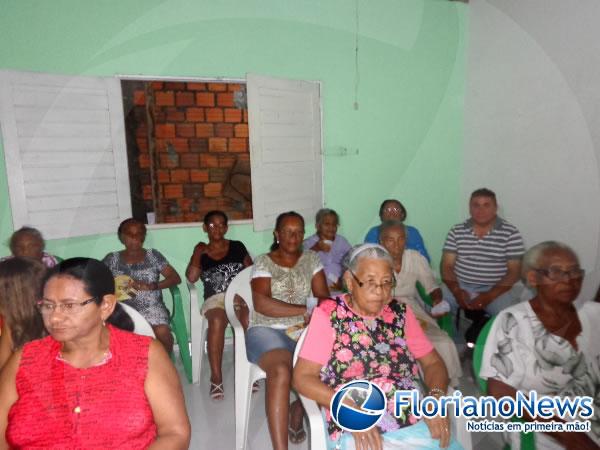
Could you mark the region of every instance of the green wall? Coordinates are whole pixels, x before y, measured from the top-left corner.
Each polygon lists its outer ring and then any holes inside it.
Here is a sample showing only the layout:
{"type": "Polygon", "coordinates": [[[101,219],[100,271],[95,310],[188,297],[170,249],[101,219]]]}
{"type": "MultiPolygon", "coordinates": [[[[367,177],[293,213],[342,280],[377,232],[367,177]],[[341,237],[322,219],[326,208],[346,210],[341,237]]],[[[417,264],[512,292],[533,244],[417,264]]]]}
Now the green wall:
{"type": "MultiPolygon", "coordinates": [[[[377,222],[377,208],[382,198],[395,197],[401,199],[409,211],[407,222],[420,228],[437,269],[445,233],[459,218],[465,60],[466,8],[462,3],[443,0],[358,0],[359,46],[358,58],[357,111],[353,106],[355,99],[355,50],[356,2],[348,0],[232,0],[214,1],[106,0],[100,1],[58,0],[0,0],[0,27],[3,37],[0,41],[0,68],[54,73],[101,76],[126,75],[189,76],[242,78],[249,73],[322,81],[323,131],[325,158],[325,203],[339,212],[343,221],[340,232],[353,242],[361,240],[368,228],[377,222]],[[339,156],[341,147],[350,150],[346,156],[339,156]]],[[[202,230],[189,228],[150,230],[146,246],[160,249],[182,275],[194,243],[203,238],[202,230]]],[[[86,255],[100,258],[120,246],[114,234],[61,240],[47,241],[48,250],[63,257],[86,255]]],[[[5,242],[13,231],[5,173],[4,158],[0,156],[0,255],[9,254],[5,242]]],[[[231,225],[229,237],[243,240],[254,254],[264,253],[271,241],[271,232],[253,233],[251,225],[231,225]]],[[[314,231],[310,217],[307,235],[314,231]]]]}

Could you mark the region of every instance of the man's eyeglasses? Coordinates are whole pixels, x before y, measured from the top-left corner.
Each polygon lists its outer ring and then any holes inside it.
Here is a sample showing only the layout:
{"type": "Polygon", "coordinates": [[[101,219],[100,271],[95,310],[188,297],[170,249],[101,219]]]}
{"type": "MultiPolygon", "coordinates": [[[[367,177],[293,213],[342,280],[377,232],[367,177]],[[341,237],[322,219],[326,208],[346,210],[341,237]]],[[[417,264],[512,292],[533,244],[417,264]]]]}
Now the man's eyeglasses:
{"type": "Polygon", "coordinates": [[[51,314],[58,309],[62,313],[66,315],[76,315],[80,313],[86,305],[96,301],[97,297],[93,297],[82,302],[77,302],[55,303],[43,300],[40,300],[36,305],[41,314],[46,316],[51,314]]]}
{"type": "Polygon", "coordinates": [[[566,280],[582,278],[585,274],[585,270],[580,268],[575,268],[565,271],[559,268],[555,267],[551,267],[547,269],[537,268],[539,269],[533,269],[537,272],[542,274],[546,277],[553,281],[562,281],[566,280]]]}
{"type": "Polygon", "coordinates": [[[365,287],[369,292],[375,292],[379,287],[385,292],[389,292],[394,288],[396,284],[395,279],[387,280],[382,281],[381,283],[377,283],[373,280],[367,280],[366,282],[362,282],[356,275],[353,271],[349,271],[352,276],[360,287],[365,287]]]}
{"type": "Polygon", "coordinates": [[[227,225],[223,223],[209,223],[208,226],[208,228],[213,229],[223,229],[227,227],[227,225]]]}

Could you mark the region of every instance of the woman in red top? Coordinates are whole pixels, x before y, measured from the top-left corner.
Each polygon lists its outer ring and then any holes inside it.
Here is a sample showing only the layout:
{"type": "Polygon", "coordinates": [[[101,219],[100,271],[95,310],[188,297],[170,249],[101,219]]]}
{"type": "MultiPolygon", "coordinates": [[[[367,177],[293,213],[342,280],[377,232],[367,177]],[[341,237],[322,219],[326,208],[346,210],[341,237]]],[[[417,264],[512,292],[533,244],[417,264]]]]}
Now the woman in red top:
{"type": "Polygon", "coordinates": [[[156,341],[117,329],[105,323],[115,307],[114,282],[110,270],[99,261],[89,258],[72,258],[61,263],[48,274],[39,308],[50,336],[27,344],[10,358],[0,375],[0,448],[45,448],[63,449],[88,448],[135,449],[156,448],[187,449],[190,441],[190,426],[177,373],[163,347],[156,341]]]}

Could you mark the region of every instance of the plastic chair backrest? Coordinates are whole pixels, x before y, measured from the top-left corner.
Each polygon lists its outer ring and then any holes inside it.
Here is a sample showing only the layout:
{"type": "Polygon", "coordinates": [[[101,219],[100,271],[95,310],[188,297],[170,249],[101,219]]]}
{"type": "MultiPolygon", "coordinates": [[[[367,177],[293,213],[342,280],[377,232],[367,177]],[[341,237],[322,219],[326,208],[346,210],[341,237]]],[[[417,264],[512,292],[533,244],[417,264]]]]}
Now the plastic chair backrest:
{"type": "MultiPolygon", "coordinates": [[[[306,413],[310,428],[309,427],[310,437],[310,450],[317,450],[327,448],[327,436],[324,422],[320,407],[317,402],[308,398],[298,394],[306,413]]],[[[299,352],[309,328],[305,328],[297,342],[293,356],[293,365],[295,365],[297,361],[299,352]]]]}
{"type": "Polygon", "coordinates": [[[294,351],[292,364],[295,365],[297,361],[299,352],[302,346],[304,340],[306,336],[308,329],[309,328],[305,328],[302,332],[298,340],[294,351]]]}
{"type": "Polygon", "coordinates": [[[134,328],[133,332],[137,334],[142,335],[149,336],[154,338],[155,334],[152,327],[142,315],[136,310],[132,307],[124,303],[120,303],[121,306],[130,317],[134,324],[134,328]]]}
{"type": "Polygon", "coordinates": [[[247,359],[245,337],[245,332],[235,312],[235,295],[240,296],[248,306],[250,319],[254,310],[252,300],[252,292],[250,284],[252,265],[241,271],[230,283],[225,295],[225,309],[227,317],[234,331],[234,355],[235,403],[236,450],[243,450],[247,448],[249,416],[253,382],[266,378],[266,373],[257,365],[253,364],[247,359]]]}
{"type": "Polygon", "coordinates": [[[250,283],[251,279],[252,265],[240,271],[231,282],[226,292],[225,299],[225,306],[226,314],[230,323],[233,328],[235,333],[234,337],[236,342],[238,341],[238,335],[242,337],[244,343],[245,343],[244,330],[235,313],[234,299],[236,294],[244,300],[247,305],[249,312],[248,318],[250,319],[254,311],[252,299],[252,295],[250,283]]]}

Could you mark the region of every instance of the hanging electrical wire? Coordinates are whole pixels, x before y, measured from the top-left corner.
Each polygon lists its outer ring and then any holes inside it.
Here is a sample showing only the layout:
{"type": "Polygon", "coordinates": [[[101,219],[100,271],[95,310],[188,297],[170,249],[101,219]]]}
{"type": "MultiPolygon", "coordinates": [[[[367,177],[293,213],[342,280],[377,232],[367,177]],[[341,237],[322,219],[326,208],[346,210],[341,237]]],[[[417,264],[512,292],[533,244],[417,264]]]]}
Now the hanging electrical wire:
{"type": "Polygon", "coordinates": [[[359,68],[359,0],[355,0],[355,62],[355,72],[354,95],[354,102],[353,106],[354,110],[359,110],[358,96],[358,92],[360,79],[359,68]]]}

